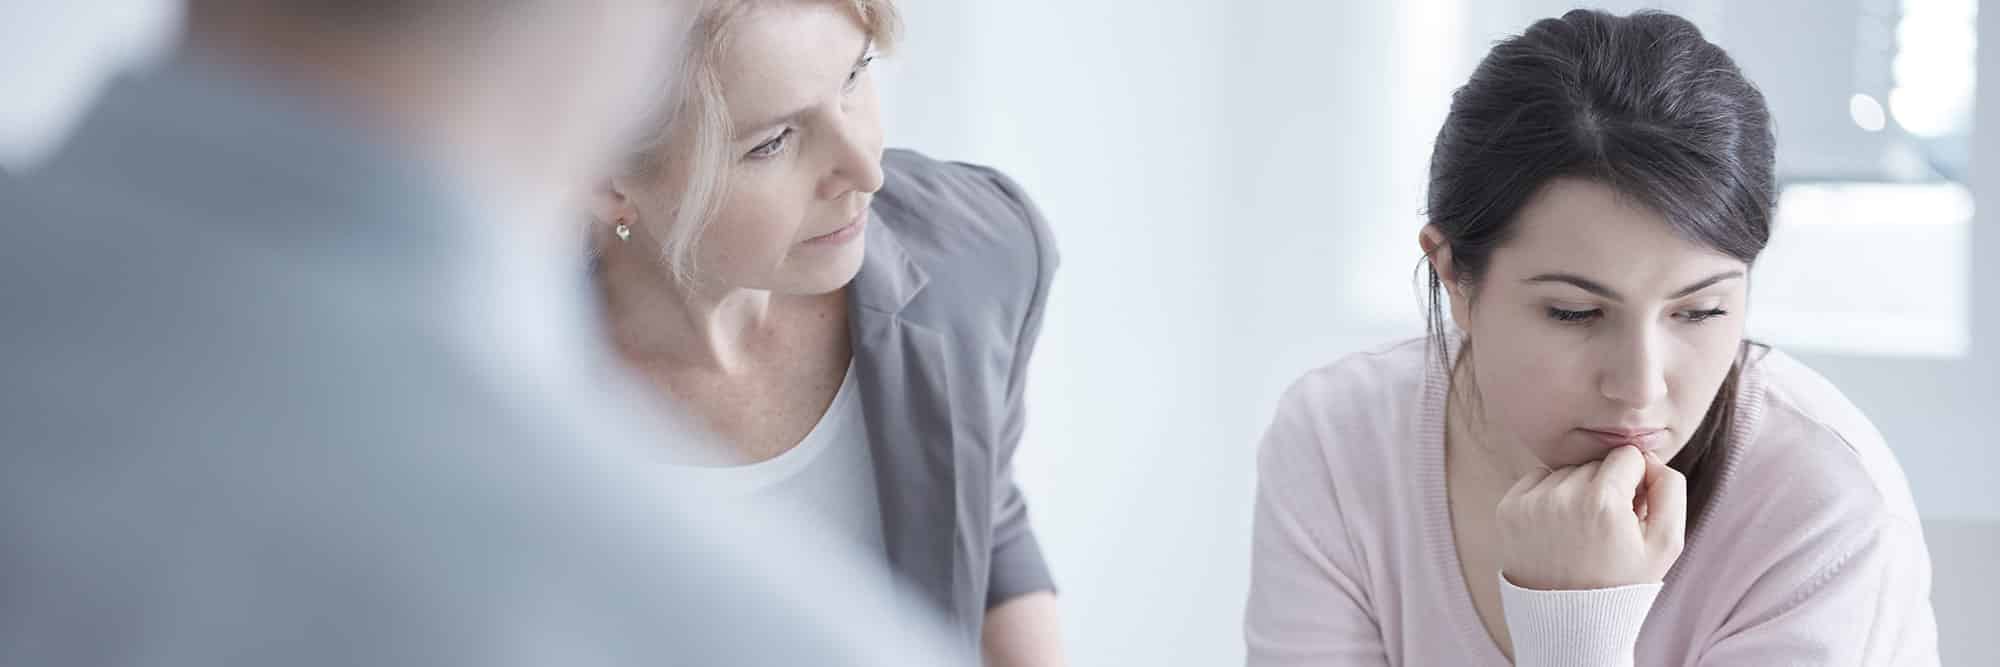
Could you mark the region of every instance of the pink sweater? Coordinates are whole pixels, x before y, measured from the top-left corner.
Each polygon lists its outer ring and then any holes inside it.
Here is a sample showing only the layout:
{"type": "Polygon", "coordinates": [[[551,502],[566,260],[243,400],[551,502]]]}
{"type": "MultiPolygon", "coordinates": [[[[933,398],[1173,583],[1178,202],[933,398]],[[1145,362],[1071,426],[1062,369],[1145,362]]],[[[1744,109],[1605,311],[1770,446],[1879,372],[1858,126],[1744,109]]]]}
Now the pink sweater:
{"type": "MultiPolygon", "coordinates": [[[[1743,376],[1733,440],[1706,517],[1689,533],[1683,554],[1663,584],[1591,591],[1535,592],[1501,584],[1504,611],[1519,665],[1935,665],[1938,661],[1930,595],[1930,564],[1906,481],[1879,433],[1832,385],[1788,356],[1774,351],[1754,360],[1743,376]]],[[[1509,664],[1479,621],[1460,568],[1448,513],[1443,435],[1446,384],[1419,339],[1356,355],[1307,374],[1288,391],[1260,448],[1251,587],[1245,629],[1250,666],[1415,665],[1485,666],[1509,664]]]]}

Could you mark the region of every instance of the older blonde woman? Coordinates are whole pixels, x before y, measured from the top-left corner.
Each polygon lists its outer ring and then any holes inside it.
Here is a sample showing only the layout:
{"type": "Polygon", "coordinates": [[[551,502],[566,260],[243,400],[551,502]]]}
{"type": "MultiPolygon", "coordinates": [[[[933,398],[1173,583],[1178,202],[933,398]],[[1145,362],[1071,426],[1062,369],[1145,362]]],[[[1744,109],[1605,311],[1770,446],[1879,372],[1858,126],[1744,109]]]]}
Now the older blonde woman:
{"type": "Polygon", "coordinates": [[[649,381],[662,405],[693,415],[725,443],[723,460],[696,461],[696,482],[715,484],[731,502],[780,504],[807,513],[883,554],[880,576],[916,587],[992,665],[1060,665],[1053,586],[1010,468],[1022,431],[1024,377],[1057,257],[1042,217],[1012,181],[989,168],[937,161],[908,151],[885,151],[870,65],[897,32],[896,12],[888,0],[777,0],[706,2],[693,30],[683,72],[671,82],[683,101],[660,110],[655,141],[637,148],[624,172],[598,187],[592,199],[596,276],[610,335],[623,361],[649,381]]]}

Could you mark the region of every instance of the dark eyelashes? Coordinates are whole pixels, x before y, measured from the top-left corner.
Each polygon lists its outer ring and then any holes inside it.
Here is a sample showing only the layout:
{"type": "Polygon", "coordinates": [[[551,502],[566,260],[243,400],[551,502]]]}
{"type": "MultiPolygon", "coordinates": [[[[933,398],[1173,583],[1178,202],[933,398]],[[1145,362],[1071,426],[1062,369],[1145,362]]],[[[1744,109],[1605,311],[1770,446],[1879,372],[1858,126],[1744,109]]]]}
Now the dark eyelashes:
{"type": "MultiPolygon", "coordinates": [[[[1602,309],[1574,310],[1552,307],[1547,307],[1547,315],[1550,319],[1567,324],[1578,324],[1587,323],[1604,317],[1602,309]]],[[[1680,319],[1692,324],[1697,324],[1728,315],[1728,311],[1718,308],[1679,312],[1674,315],[1675,319],[1680,319]]]]}

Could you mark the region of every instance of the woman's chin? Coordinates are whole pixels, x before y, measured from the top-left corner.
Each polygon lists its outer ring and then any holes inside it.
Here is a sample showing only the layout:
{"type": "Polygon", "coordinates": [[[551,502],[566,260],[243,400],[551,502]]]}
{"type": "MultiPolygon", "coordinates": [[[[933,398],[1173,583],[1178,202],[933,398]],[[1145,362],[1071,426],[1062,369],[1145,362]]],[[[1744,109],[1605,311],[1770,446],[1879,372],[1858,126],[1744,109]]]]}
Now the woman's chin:
{"type": "Polygon", "coordinates": [[[810,267],[797,267],[784,282],[786,287],[779,291],[801,295],[815,295],[831,293],[847,286],[858,276],[862,263],[860,253],[856,252],[853,257],[829,258],[810,267]]]}

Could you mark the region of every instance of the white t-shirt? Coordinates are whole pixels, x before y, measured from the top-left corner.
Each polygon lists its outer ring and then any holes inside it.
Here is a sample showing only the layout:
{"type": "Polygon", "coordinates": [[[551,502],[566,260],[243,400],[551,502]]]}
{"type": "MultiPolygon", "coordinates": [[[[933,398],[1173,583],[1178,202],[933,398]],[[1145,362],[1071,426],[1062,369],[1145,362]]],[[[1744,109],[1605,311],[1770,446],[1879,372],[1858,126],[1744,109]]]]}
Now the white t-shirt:
{"type": "Polygon", "coordinates": [[[741,466],[715,467],[676,466],[677,472],[699,493],[758,510],[802,516],[838,535],[854,539],[867,553],[886,554],[872,457],[868,444],[865,419],[851,364],[828,409],[811,431],[795,447],[769,460],[741,466]]]}

